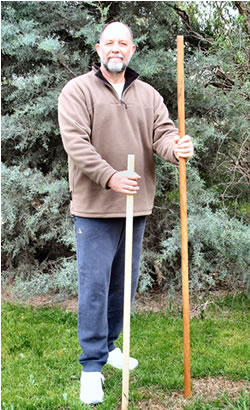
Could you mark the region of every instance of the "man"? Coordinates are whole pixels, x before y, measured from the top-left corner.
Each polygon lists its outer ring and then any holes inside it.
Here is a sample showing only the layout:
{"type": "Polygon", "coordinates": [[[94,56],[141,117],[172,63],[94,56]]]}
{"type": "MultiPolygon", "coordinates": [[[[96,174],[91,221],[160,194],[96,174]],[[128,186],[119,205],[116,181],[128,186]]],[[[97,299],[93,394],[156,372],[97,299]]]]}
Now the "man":
{"type": "MultiPolygon", "coordinates": [[[[71,212],[74,217],[77,246],[77,261],[79,280],[78,325],[78,336],[83,352],[78,360],[82,366],[80,398],[83,403],[94,404],[102,402],[104,394],[102,388],[103,377],[101,373],[103,366],[107,363],[117,368],[122,368],[123,354],[114,344],[122,330],[123,312],[124,272],[124,238],[126,207],[126,193],[135,195],[134,210],[132,281],[132,300],[135,294],[138,281],[140,256],[145,224],[145,217],[152,212],[155,189],[154,153],[174,164],[178,164],[178,157],[190,158],[193,153],[193,145],[189,136],[180,139],[177,129],[169,118],[168,111],[159,93],[149,85],[139,80],[137,74],[127,66],[136,49],[130,28],[119,22],[113,22],[104,27],[96,48],[101,61],[101,66],[94,66],[92,71],[71,80],[64,88],[59,98],[59,121],[63,143],[69,159],[69,179],[71,195],[71,212]],[[135,162],[136,172],[130,173],[126,170],[128,154],[135,154],[135,162]]],[[[138,360],[130,358],[129,366],[131,370],[138,366],[138,360]]]]}

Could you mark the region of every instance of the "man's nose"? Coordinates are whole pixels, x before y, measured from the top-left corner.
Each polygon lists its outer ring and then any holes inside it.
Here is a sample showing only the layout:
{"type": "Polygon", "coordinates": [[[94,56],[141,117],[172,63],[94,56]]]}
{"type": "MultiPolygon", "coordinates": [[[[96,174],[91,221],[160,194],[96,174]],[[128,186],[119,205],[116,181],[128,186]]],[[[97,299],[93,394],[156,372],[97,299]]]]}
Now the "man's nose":
{"type": "Polygon", "coordinates": [[[112,52],[117,53],[121,52],[120,51],[120,48],[118,42],[114,42],[112,46],[112,52]]]}

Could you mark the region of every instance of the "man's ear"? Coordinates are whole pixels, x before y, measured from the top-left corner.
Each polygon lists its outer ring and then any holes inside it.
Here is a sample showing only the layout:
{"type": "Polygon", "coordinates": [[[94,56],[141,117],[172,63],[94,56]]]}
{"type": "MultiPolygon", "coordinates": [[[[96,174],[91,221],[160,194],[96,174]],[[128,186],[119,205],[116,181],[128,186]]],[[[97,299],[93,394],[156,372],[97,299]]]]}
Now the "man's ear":
{"type": "Polygon", "coordinates": [[[100,45],[98,42],[96,45],[96,50],[100,58],[100,45]]]}
{"type": "Polygon", "coordinates": [[[130,57],[129,58],[131,59],[136,50],[136,46],[134,44],[131,46],[130,57]]]}

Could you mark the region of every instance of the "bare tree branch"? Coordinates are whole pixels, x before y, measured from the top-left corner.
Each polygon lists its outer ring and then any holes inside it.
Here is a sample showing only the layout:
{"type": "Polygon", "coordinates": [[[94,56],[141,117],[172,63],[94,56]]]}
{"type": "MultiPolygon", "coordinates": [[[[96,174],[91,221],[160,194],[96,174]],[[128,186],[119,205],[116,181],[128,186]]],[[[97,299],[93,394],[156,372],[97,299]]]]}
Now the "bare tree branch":
{"type": "Polygon", "coordinates": [[[235,4],[238,9],[240,14],[244,16],[246,16],[246,22],[245,24],[248,35],[250,35],[250,10],[247,4],[247,2],[241,1],[235,1],[235,4]]]}
{"type": "Polygon", "coordinates": [[[207,43],[205,44],[210,45],[213,43],[213,39],[211,38],[206,38],[199,33],[194,30],[192,26],[188,15],[186,12],[175,5],[168,4],[169,7],[173,8],[180,17],[185,25],[188,29],[190,33],[191,36],[203,43],[207,43]]]}

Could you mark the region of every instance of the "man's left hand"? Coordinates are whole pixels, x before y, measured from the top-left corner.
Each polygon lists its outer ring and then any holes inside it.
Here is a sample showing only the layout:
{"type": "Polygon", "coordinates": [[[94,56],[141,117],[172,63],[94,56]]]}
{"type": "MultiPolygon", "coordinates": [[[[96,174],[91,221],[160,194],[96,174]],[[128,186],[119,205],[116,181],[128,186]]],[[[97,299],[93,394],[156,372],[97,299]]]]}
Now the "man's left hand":
{"type": "Polygon", "coordinates": [[[186,135],[182,138],[181,138],[178,136],[177,135],[174,139],[175,142],[174,153],[177,159],[180,157],[187,159],[189,159],[193,156],[194,150],[193,144],[190,136],[186,135]]]}

